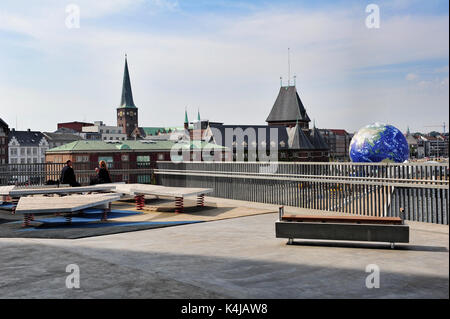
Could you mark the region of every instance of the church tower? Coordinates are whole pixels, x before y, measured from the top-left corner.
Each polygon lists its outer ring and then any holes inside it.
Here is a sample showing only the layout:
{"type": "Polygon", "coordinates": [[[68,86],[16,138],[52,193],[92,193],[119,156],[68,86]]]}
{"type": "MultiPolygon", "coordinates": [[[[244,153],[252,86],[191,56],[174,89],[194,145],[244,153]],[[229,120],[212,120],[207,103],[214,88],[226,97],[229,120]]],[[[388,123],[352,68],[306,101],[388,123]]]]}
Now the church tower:
{"type": "Polygon", "coordinates": [[[122,128],[123,132],[127,134],[127,138],[131,138],[133,131],[138,128],[138,109],[134,104],[129,73],[127,61],[127,57],[125,54],[125,64],[123,80],[122,93],[120,106],[117,109],[117,126],[122,128]]]}

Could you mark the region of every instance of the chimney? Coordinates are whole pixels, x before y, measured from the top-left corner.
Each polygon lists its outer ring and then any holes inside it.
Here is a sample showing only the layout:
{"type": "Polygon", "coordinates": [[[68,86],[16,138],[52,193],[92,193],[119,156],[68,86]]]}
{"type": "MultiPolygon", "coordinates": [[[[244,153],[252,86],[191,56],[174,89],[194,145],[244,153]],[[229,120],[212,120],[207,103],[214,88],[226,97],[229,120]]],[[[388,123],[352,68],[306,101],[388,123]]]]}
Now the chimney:
{"type": "Polygon", "coordinates": [[[27,132],[31,132],[30,127],[29,129],[28,127],[27,132]]]}

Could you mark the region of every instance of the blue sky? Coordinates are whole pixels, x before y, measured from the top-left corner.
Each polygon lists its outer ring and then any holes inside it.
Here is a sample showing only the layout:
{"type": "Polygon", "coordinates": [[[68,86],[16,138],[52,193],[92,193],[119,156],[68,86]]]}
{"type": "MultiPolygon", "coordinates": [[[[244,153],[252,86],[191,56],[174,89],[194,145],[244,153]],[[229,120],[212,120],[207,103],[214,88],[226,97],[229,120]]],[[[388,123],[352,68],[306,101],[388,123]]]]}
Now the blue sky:
{"type": "Polygon", "coordinates": [[[322,128],[343,128],[352,132],[374,121],[387,122],[404,131],[408,125],[412,131],[425,131],[425,125],[448,123],[449,84],[448,79],[449,41],[448,1],[393,0],[389,1],[316,1],[122,0],[75,0],[68,2],[58,0],[26,1],[3,1],[0,5],[0,58],[2,62],[0,74],[1,117],[15,128],[17,117],[18,128],[54,131],[58,122],[102,120],[109,124],[116,124],[115,109],[120,101],[124,54],[128,54],[134,98],[140,113],[140,126],[182,125],[186,106],[191,119],[195,118],[198,108],[204,118],[229,124],[263,124],[277,96],[281,76],[287,81],[287,47],[291,48],[291,73],[297,75],[297,88],[311,118],[322,128]],[[371,2],[380,7],[380,29],[369,29],[365,26],[366,6],[371,2]],[[80,28],[68,29],[65,24],[67,5],[72,3],[80,7],[80,28]]]}

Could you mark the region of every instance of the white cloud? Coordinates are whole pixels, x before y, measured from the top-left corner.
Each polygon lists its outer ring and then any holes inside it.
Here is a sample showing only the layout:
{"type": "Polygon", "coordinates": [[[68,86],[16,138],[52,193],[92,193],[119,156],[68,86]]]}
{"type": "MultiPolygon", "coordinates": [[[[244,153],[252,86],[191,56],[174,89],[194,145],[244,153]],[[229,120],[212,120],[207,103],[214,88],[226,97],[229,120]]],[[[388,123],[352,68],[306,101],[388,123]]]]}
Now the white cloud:
{"type": "Polygon", "coordinates": [[[410,74],[407,74],[405,78],[407,79],[405,80],[412,81],[418,80],[419,76],[418,75],[413,73],[408,73],[410,74]]]}

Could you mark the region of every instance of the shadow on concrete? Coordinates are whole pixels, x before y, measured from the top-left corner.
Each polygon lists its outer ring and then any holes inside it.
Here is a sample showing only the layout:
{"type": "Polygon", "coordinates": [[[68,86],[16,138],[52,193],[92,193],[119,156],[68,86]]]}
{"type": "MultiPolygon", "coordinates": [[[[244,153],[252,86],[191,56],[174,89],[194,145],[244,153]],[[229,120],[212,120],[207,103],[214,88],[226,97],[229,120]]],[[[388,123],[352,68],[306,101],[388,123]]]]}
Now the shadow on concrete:
{"type": "Polygon", "coordinates": [[[307,241],[295,239],[292,244],[286,244],[286,246],[300,246],[323,247],[331,247],[350,248],[373,249],[404,250],[418,251],[443,252],[448,252],[447,247],[439,246],[410,245],[402,243],[403,244],[395,244],[395,247],[392,249],[389,243],[375,243],[369,242],[365,243],[359,242],[335,241],[307,241]]]}
{"type": "Polygon", "coordinates": [[[331,260],[328,266],[314,265],[314,262],[326,260],[327,256],[312,256],[299,258],[297,263],[237,258],[232,256],[222,257],[198,254],[177,254],[158,251],[134,251],[125,249],[97,248],[73,245],[63,247],[44,244],[12,243],[0,243],[3,259],[2,264],[0,294],[3,298],[181,298],[272,298],[276,299],[321,298],[448,298],[449,290],[448,278],[436,275],[421,275],[405,271],[399,272],[381,271],[380,289],[369,289],[364,285],[368,275],[357,254],[352,268],[337,268],[331,260]],[[65,288],[66,268],[67,264],[78,264],[80,271],[80,289],[69,289],[65,288]]]}

